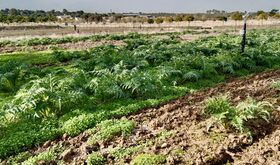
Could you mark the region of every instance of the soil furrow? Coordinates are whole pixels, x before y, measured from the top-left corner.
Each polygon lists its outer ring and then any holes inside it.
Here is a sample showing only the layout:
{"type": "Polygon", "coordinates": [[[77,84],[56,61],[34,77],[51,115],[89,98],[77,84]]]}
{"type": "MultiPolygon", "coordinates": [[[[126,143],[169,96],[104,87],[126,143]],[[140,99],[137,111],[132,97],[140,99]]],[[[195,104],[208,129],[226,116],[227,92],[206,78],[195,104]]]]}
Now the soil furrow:
{"type": "Polygon", "coordinates": [[[94,145],[89,145],[86,143],[90,135],[85,133],[73,138],[65,136],[52,142],[47,142],[42,146],[30,151],[34,154],[42,152],[57,144],[63,145],[66,150],[59,159],[69,164],[83,164],[88,154],[94,151],[101,152],[108,164],[121,164],[129,163],[137,155],[142,153],[157,154],[166,156],[166,164],[224,164],[228,163],[237,164],[279,164],[280,156],[280,95],[280,91],[271,87],[272,83],[280,78],[280,70],[273,70],[238,79],[232,79],[215,87],[189,94],[176,100],[165,103],[158,107],[145,109],[134,114],[124,117],[135,122],[136,126],[132,134],[128,137],[115,137],[109,141],[104,142],[94,145]],[[253,134],[253,141],[250,140],[246,134],[242,134],[230,129],[226,129],[221,125],[216,123],[210,118],[206,118],[201,115],[204,100],[210,97],[228,93],[230,97],[230,102],[234,105],[250,96],[258,101],[268,101],[273,105],[275,110],[272,114],[272,118],[270,123],[258,122],[258,121],[248,124],[253,134]],[[142,146],[138,150],[125,156],[120,160],[110,154],[111,149],[121,148],[125,149],[138,146],[142,146]],[[159,138],[159,135],[164,133],[169,135],[159,138]]]}

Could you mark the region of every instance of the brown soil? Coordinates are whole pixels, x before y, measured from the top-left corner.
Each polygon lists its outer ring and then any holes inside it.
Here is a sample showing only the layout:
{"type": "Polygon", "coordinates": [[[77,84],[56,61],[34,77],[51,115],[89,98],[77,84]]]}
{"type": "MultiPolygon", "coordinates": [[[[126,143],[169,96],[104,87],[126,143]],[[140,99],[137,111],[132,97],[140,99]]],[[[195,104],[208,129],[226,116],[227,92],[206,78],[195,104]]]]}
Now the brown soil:
{"type": "Polygon", "coordinates": [[[133,132],[128,138],[116,137],[109,142],[97,144],[93,146],[88,146],[86,142],[89,136],[85,133],[73,138],[65,136],[52,142],[47,143],[41,147],[34,149],[32,153],[39,153],[45,150],[51,146],[58,143],[63,145],[67,149],[61,158],[68,164],[83,164],[88,153],[95,151],[100,151],[107,160],[107,164],[129,163],[135,156],[141,153],[149,153],[160,154],[166,156],[166,164],[224,164],[228,163],[235,164],[279,164],[280,158],[280,91],[270,87],[273,82],[280,78],[280,70],[274,70],[238,79],[233,79],[226,82],[215,87],[192,93],[173,101],[167,103],[157,108],[146,109],[134,114],[127,116],[127,118],[136,122],[136,127],[133,132]],[[258,121],[251,122],[255,124],[249,125],[253,133],[253,142],[244,134],[239,133],[233,130],[227,129],[218,124],[213,124],[208,132],[207,127],[212,120],[201,115],[202,108],[201,107],[205,99],[214,96],[229,93],[231,103],[236,104],[249,96],[258,101],[268,101],[273,105],[275,110],[272,114],[272,118],[270,124],[258,121]],[[108,153],[108,149],[118,147],[127,148],[141,144],[150,142],[137,152],[124,157],[122,160],[117,160],[108,153]],[[172,134],[163,138],[157,138],[158,134],[163,131],[167,131],[172,134]]]}
{"type": "Polygon", "coordinates": [[[90,48],[92,48],[103,45],[116,45],[116,46],[125,44],[122,42],[124,41],[109,41],[104,40],[100,41],[88,41],[73,43],[68,43],[52,45],[41,45],[24,47],[20,47],[10,46],[0,47],[0,53],[10,53],[14,52],[31,51],[41,51],[48,50],[53,47],[54,47],[65,50],[86,50],[90,48]]]}
{"type": "Polygon", "coordinates": [[[201,105],[206,98],[218,95],[220,93],[229,93],[233,104],[245,99],[249,96],[259,101],[266,100],[274,104],[274,108],[279,110],[280,102],[279,96],[280,92],[270,87],[271,83],[280,77],[280,70],[276,71],[268,72],[260,74],[243,79],[233,80],[210,89],[188,95],[180,99],[156,109],[150,109],[143,111],[136,115],[130,116],[129,119],[136,121],[140,127],[144,127],[151,131],[148,133],[152,135],[161,130],[166,130],[174,132],[172,136],[162,141],[156,142],[143,152],[167,155],[167,164],[223,164],[230,162],[236,164],[243,163],[261,164],[266,163],[270,164],[275,161],[279,163],[280,149],[279,133],[280,129],[279,111],[274,111],[271,124],[261,123],[251,126],[254,134],[254,140],[252,143],[246,136],[224,128],[219,125],[215,125],[209,132],[206,131],[207,125],[212,122],[211,119],[206,119],[201,116],[201,105]],[[173,154],[177,151],[183,151],[179,155],[173,154]],[[257,157],[257,160],[251,160],[253,156],[257,157]],[[269,152],[269,156],[265,155],[269,152]]]}

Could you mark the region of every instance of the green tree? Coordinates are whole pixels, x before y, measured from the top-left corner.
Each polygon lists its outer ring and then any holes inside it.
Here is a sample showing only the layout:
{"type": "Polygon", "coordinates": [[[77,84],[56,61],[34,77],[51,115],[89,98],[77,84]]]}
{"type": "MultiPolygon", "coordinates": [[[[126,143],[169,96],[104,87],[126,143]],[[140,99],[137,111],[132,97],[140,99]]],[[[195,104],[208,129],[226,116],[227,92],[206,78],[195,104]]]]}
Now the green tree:
{"type": "Polygon", "coordinates": [[[269,12],[269,16],[273,17],[280,11],[277,9],[273,9],[269,12]]]}
{"type": "Polygon", "coordinates": [[[235,32],[237,29],[237,22],[238,20],[242,20],[242,14],[239,12],[235,12],[231,15],[231,19],[235,21],[235,32]]]}
{"type": "Polygon", "coordinates": [[[178,14],[175,18],[176,23],[177,22],[179,22],[183,21],[183,16],[179,15],[178,14]]]}
{"type": "Polygon", "coordinates": [[[221,16],[217,18],[218,20],[226,22],[228,19],[226,16],[221,16]]]}
{"type": "Polygon", "coordinates": [[[194,21],[195,17],[194,19],[194,16],[190,15],[185,16],[183,17],[183,21],[187,21],[188,22],[188,26],[190,26],[190,22],[194,21]]]}
{"type": "Polygon", "coordinates": [[[257,16],[258,16],[265,13],[264,11],[260,10],[261,11],[257,11],[257,16]]]}
{"type": "Polygon", "coordinates": [[[276,14],[273,16],[273,18],[278,19],[280,19],[280,13],[276,14]]]}
{"type": "Polygon", "coordinates": [[[153,24],[154,23],[154,19],[150,18],[146,21],[150,24],[153,24]]]}
{"type": "Polygon", "coordinates": [[[65,15],[68,15],[69,13],[67,9],[63,9],[62,13],[65,15]]]}
{"type": "Polygon", "coordinates": [[[262,13],[258,15],[257,18],[259,20],[267,20],[268,19],[268,15],[266,13],[262,13]]]}
{"type": "Polygon", "coordinates": [[[160,17],[156,18],[155,22],[158,24],[160,24],[164,22],[164,19],[160,17]]]}
{"type": "Polygon", "coordinates": [[[9,15],[14,16],[18,15],[18,13],[17,9],[12,8],[12,9],[9,10],[9,15]]]}
{"type": "Polygon", "coordinates": [[[231,19],[236,21],[241,20],[242,20],[242,14],[239,12],[235,12],[231,15],[231,19]]]}
{"type": "Polygon", "coordinates": [[[172,23],[174,21],[173,17],[166,17],[165,20],[165,22],[172,23]]]}
{"type": "Polygon", "coordinates": [[[183,17],[183,21],[188,21],[189,22],[194,21],[195,17],[194,19],[194,16],[190,15],[187,15],[183,17]]]}

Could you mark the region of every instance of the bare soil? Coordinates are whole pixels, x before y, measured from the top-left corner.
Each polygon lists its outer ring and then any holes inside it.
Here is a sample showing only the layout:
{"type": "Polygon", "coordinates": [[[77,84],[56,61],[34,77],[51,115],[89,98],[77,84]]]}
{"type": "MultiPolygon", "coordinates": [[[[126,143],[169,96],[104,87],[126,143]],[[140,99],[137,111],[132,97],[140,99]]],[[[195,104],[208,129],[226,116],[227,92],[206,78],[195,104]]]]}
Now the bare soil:
{"type": "Polygon", "coordinates": [[[0,47],[0,53],[9,53],[18,52],[35,51],[42,51],[51,49],[53,47],[60,49],[67,50],[85,50],[99,46],[104,45],[115,45],[117,46],[125,44],[122,42],[124,41],[113,41],[104,40],[100,41],[83,41],[75,43],[67,43],[52,45],[43,45],[29,46],[25,47],[19,46],[18,47],[10,46],[0,47]]]}
{"type": "Polygon", "coordinates": [[[271,87],[272,83],[280,78],[280,70],[274,70],[261,73],[242,78],[229,80],[225,83],[220,84],[215,87],[192,93],[175,100],[163,104],[156,108],[145,109],[134,114],[125,117],[136,122],[136,127],[131,135],[126,138],[120,137],[116,137],[109,142],[101,142],[93,146],[88,146],[86,142],[90,135],[85,133],[73,138],[67,137],[66,135],[52,142],[47,142],[43,145],[31,151],[33,153],[39,153],[46,150],[51,146],[55,144],[61,144],[67,149],[61,158],[68,164],[83,164],[88,153],[95,151],[101,152],[106,159],[108,164],[116,164],[129,163],[137,155],[141,153],[147,153],[160,154],[166,156],[166,164],[195,164],[199,165],[210,164],[224,164],[228,163],[233,164],[268,164],[266,165],[280,164],[280,91],[271,87]],[[203,101],[210,97],[225,93],[229,93],[231,103],[234,105],[250,96],[258,101],[269,101],[274,107],[271,122],[267,123],[259,121],[253,121],[249,126],[253,133],[253,140],[250,140],[246,134],[242,134],[230,129],[226,129],[222,126],[214,123],[208,132],[207,127],[212,120],[201,115],[203,101]],[[118,147],[127,148],[139,145],[140,144],[148,143],[136,153],[129,154],[120,160],[116,160],[108,151],[110,149],[118,147]],[[163,138],[156,138],[162,132],[168,132],[171,134],[163,138]]]}

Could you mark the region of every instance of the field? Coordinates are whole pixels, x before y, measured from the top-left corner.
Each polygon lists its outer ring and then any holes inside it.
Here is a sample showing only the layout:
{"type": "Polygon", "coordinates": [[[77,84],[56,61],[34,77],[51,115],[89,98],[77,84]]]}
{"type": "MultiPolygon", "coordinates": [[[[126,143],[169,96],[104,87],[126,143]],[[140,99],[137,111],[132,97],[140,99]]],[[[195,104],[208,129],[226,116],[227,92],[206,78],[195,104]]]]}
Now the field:
{"type": "Polygon", "coordinates": [[[280,131],[280,122],[279,118],[280,104],[280,29],[258,30],[249,30],[246,51],[240,54],[240,45],[241,37],[230,31],[218,34],[213,32],[186,30],[178,32],[166,32],[147,34],[136,33],[77,36],[54,38],[33,38],[14,41],[10,40],[0,41],[0,164],[53,164],[132,164],[136,165],[159,164],[278,164],[280,159],[280,131]]]}

